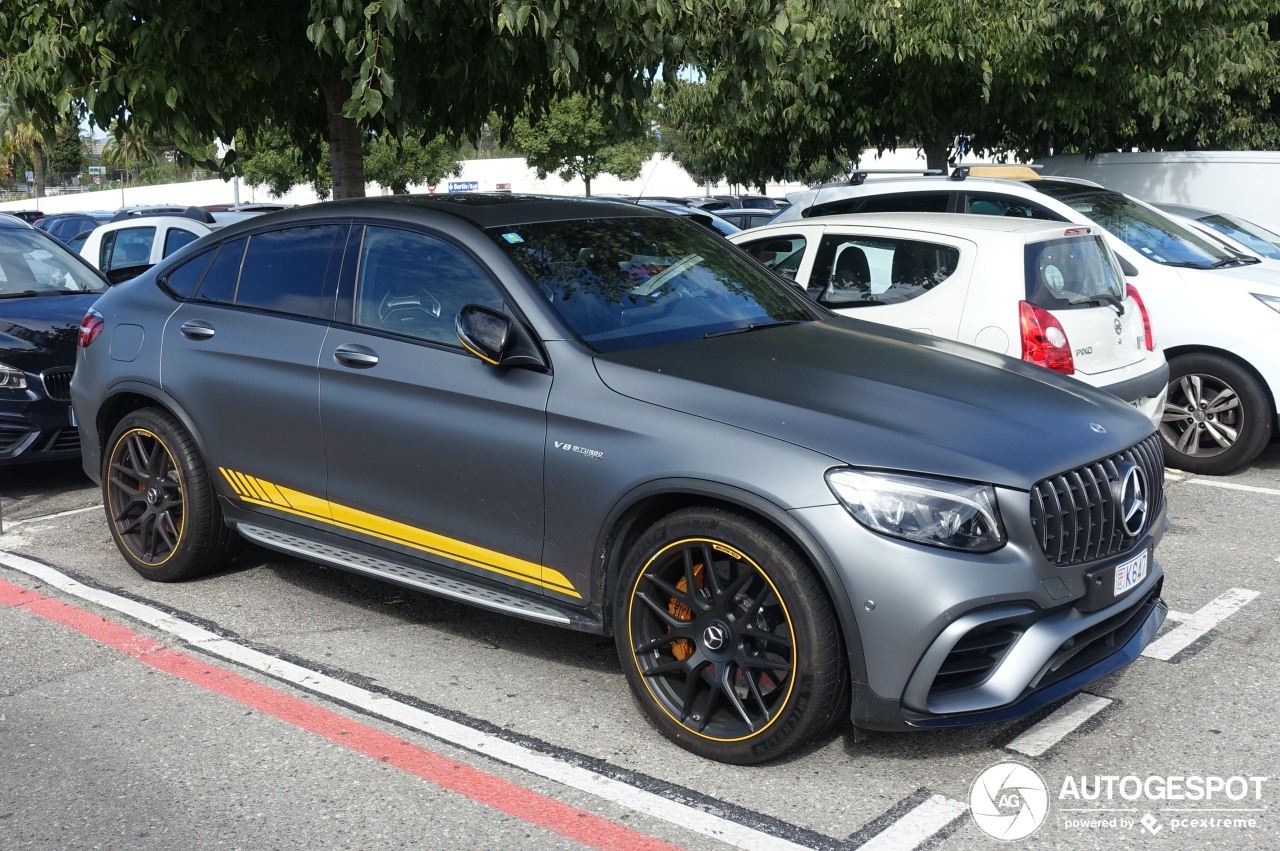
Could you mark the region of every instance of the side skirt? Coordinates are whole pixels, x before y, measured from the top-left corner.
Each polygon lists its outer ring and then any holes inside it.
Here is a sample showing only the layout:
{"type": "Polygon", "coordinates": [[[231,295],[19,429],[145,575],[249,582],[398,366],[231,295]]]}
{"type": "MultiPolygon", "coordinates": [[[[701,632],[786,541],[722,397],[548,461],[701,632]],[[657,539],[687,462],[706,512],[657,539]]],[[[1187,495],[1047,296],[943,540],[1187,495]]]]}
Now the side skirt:
{"type": "Polygon", "coordinates": [[[599,624],[582,617],[581,610],[569,613],[545,602],[505,591],[460,575],[433,571],[423,566],[411,566],[367,553],[240,521],[234,525],[240,535],[261,546],[353,572],[363,574],[432,594],[488,609],[532,620],[590,632],[600,632],[599,624]]]}

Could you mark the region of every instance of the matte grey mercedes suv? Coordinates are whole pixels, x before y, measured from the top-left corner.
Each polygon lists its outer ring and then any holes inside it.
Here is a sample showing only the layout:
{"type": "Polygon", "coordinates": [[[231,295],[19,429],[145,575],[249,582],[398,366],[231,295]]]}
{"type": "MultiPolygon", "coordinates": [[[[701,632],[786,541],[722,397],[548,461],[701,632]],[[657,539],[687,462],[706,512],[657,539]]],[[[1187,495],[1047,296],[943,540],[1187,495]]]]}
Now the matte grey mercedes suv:
{"type": "Polygon", "coordinates": [[[175,581],[223,567],[238,539],[533,620],[614,636],[625,675],[638,702],[659,730],[693,752],[725,762],[756,763],[788,753],[847,717],[860,729],[928,728],[1020,717],[1133,661],[1163,622],[1162,571],[1152,554],[1166,527],[1160,440],[1149,420],[1112,396],[1017,359],[828,313],[716,235],[660,210],[592,200],[471,195],[366,199],[286,210],[222,229],[104,295],[84,319],[72,392],[87,473],[102,485],[108,524],[126,562],[149,579],[175,581]]]}

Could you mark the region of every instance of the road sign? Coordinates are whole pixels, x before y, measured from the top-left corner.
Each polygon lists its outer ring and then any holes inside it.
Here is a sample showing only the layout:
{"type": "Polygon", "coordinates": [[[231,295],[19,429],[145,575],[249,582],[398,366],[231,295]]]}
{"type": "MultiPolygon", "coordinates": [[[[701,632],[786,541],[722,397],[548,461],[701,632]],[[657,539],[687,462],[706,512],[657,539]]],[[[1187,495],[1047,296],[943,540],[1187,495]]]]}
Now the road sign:
{"type": "Polygon", "coordinates": [[[106,175],[106,166],[89,166],[87,170],[89,175],[106,175]]]}
{"type": "Polygon", "coordinates": [[[470,192],[477,191],[479,187],[479,181],[448,181],[448,190],[450,193],[459,192],[470,192]]]}

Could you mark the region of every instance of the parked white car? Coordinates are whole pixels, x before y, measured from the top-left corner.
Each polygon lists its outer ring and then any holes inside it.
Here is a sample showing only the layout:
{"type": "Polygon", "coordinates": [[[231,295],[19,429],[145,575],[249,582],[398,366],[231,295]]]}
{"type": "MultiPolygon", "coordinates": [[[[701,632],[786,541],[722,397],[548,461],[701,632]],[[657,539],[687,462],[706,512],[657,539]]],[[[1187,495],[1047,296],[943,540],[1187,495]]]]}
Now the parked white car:
{"type": "Polygon", "coordinates": [[[212,228],[207,224],[185,216],[152,215],[126,218],[100,225],[91,232],[80,249],[80,255],[114,281],[129,278],[129,268],[139,273],[184,246],[212,232],[212,228]]]}
{"type": "Polygon", "coordinates": [[[907,213],[819,217],[760,227],[728,237],[765,264],[803,287],[816,301],[840,313],[974,345],[1036,363],[1106,390],[1133,405],[1159,425],[1163,412],[1169,372],[1163,353],[1156,347],[1146,310],[1136,289],[1124,281],[1120,266],[1099,228],[987,216],[907,213]]]}
{"type": "Polygon", "coordinates": [[[1042,178],[1029,168],[1003,169],[1007,179],[977,176],[985,172],[977,167],[950,175],[903,178],[855,177],[850,183],[829,185],[789,195],[791,205],[779,213],[774,223],[809,221],[821,216],[848,213],[923,211],[965,213],[1101,225],[1125,272],[1125,278],[1139,287],[1170,367],[1170,385],[1161,427],[1169,466],[1197,473],[1224,474],[1251,462],[1266,447],[1275,431],[1280,400],[1280,267],[1273,261],[1244,257],[1195,231],[1191,226],[1143,202],[1084,180],[1042,178]]]}

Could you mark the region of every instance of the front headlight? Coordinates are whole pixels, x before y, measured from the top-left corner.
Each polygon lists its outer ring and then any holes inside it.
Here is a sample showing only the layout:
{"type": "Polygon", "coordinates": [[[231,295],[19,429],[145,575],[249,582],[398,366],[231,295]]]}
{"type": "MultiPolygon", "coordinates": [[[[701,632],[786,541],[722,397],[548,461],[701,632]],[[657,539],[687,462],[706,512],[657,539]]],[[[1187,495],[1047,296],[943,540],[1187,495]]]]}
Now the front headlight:
{"type": "Polygon", "coordinates": [[[1280,312],[1280,297],[1255,293],[1251,294],[1265,305],[1278,312],[1280,312]]]}
{"type": "Polygon", "coordinates": [[[21,371],[0,362],[0,390],[25,390],[27,386],[26,374],[21,371]]]}
{"type": "Polygon", "coordinates": [[[990,486],[912,475],[842,469],[827,471],[826,480],[835,495],[859,523],[876,532],[926,545],[977,553],[991,552],[1003,546],[1007,540],[999,514],[994,489],[990,486]]]}

